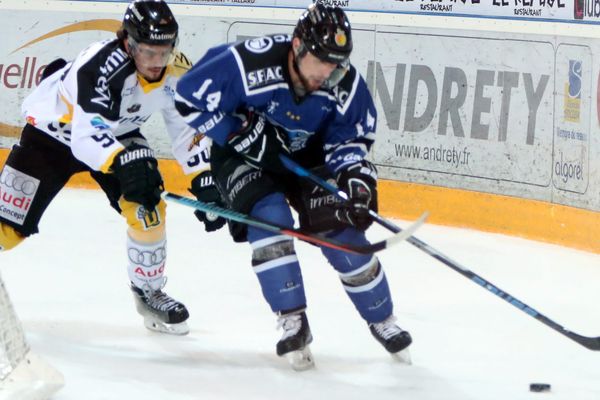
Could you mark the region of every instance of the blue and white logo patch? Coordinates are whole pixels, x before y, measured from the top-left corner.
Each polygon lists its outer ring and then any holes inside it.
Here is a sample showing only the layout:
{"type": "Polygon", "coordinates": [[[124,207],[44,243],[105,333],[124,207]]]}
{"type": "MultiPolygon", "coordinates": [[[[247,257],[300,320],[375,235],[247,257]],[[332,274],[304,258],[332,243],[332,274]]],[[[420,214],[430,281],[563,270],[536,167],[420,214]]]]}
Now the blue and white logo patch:
{"type": "Polygon", "coordinates": [[[269,37],[262,37],[256,38],[249,39],[245,41],[245,46],[247,50],[253,53],[259,54],[267,52],[273,45],[273,39],[269,37]]]}
{"type": "Polygon", "coordinates": [[[103,119],[97,116],[90,121],[90,122],[93,127],[99,130],[109,130],[110,128],[107,123],[103,121],[103,119]]]}

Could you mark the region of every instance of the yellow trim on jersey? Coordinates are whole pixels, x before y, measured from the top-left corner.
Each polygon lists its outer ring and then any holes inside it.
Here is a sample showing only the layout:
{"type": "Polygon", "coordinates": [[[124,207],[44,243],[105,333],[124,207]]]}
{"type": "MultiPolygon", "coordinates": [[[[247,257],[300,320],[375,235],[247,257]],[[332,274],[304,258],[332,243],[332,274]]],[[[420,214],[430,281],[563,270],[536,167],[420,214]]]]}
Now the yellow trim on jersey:
{"type": "Polygon", "coordinates": [[[148,82],[138,71],[137,77],[143,91],[146,94],[153,90],[162,86],[168,76],[180,77],[191,68],[192,64],[188,58],[182,53],[175,49],[173,54],[172,59],[166,67],[166,69],[161,79],[156,82],[148,82]]]}
{"type": "Polygon", "coordinates": [[[105,173],[109,173],[112,165],[117,154],[125,148],[122,145],[121,147],[115,150],[107,159],[102,165],[100,169],[101,172],[105,173]]]}
{"type": "Polygon", "coordinates": [[[150,92],[155,89],[159,88],[164,85],[166,78],[169,74],[169,68],[173,68],[169,65],[167,65],[166,70],[160,80],[155,82],[149,82],[138,72],[136,75],[142,89],[145,94],[150,92]]]}
{"type": "Polygon", "coordinates": [[[61,94],[60,93],[60,98],[63,102],[67,108],[68,112],[68,113],[63,115],[59,118],[59,122],[62,123],[68,124],[72,122],[73,112],[73,105],[61,94]]]}

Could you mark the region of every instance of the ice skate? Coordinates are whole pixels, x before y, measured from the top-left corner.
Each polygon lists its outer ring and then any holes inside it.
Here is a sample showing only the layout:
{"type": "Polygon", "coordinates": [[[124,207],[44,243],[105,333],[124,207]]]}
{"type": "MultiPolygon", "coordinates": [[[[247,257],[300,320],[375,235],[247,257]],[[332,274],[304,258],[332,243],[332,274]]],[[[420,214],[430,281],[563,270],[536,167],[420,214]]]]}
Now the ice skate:
{"type": "Polygon", "coordinates": [[[182,303],[178,302],[161,290],[166,282],[166,278],[159,289],[155,290],[146,285],[140,289],[131,283],[131,289],[133,293],[136,306],[137,312],[144,317],[144,324],[147,329],[158,332],[177,335],[185,335],[189,332],[189,328],[186,322],[189,316],[187,309],[182,303]]]}
{"type": "Polygon", "coordinates": [[[284,356],[288,361],[294,370],[301,371],[309,369],[314,367],[314,360],[309,345],[312,341],[312,337],[305,312],[301,311],[279,316],[278,323],[278,328],[283,328],[283,335],[277,345],[276,351],[278,356],[284,356]]]}
{"type": "Polygon", "coordinates": [[[409,332],[403,330],[395,324],[396,318],[392,315],[382,322],[369,324],[370,331],[373,335],[384,347],[392,356],[396,360],[408,364],[412,363],[408,347],[413,342],[409,332]]]}

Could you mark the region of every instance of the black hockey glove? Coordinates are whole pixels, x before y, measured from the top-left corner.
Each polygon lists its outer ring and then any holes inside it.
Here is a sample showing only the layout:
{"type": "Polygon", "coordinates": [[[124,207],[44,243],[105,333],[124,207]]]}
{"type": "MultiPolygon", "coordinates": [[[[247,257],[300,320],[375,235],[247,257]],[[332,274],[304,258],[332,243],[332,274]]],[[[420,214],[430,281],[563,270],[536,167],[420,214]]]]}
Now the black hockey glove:
{"type": "Polygon", "coordinates": [[[337,177],[337,182],[340,189],[348,194],[349,198],[348,202],[343,202],[336,211],[336,218],[342,222],[353,226],[360,230],[366,230],[372,223],[372,219],[369,215],[369,210],[377,211],[377,172],[375,166],[369,161],[364,160],[359,163],[353,165],[341,171],[337,177]]]}
{"type": "Polygon", "coordinates": [[[280,173],[286,170],[279,158],[279,154],[283,154],[289,156],[290,152],[286,133],[282,130],[268,122],[264,116],[248,111],[241,116],[244,120],[242,127],[240,130],[230,135],[227,142],[236,152],[243,156],[244,160],[249,164],[257,168],[262,168],[271,172],[280,173]]]}
{"type": "Polygon", "coordinates": [[[152,210],[160,201],[161,197],[161,193],[164,189],[162,178],[158,169],[158,164],[153,152],[150,148],[133,144],[118,153],[113,162],[111,169],[116,177],[119,181],[122,194],[126,200],[141,204],[148,210],[152,210]]]}
{"type": "MultiPolygon", "coordinates": [[[[213,181],[212,176],[210,171],[205,171],[194,178],[191,183],[191,188],[188,190],[199,200],[206,203],[210,203],[222,207],[224,206],[222,199],[213,181]]],[[[205,231],[208,232],[216,231],[225,225],[226,221],[225,219],[211,213],[206,213],[199,210],[195,210],[194,213],[198,220],[204,223],[205,231]]]]}

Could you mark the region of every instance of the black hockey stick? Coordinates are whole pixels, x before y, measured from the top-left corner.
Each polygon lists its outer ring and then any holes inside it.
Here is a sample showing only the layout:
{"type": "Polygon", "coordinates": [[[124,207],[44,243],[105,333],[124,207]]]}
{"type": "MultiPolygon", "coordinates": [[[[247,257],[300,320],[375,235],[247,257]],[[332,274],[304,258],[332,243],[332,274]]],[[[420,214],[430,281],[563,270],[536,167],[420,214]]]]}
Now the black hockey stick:
{"type": "Polygon", "coordinates": [[[343,243],[321,235],[304,231],[300,229],[288,228],[269,222],[263,221],[245,214],[190,198],[167,192],[161,195],[166,199],[209,213],[212,213],[224,218],[272,232],[291,236],[316,245],[322,246],[357,254],[371,254],[385,249],[410,237],[425,221],[428,215],[427,213],[424,214],[405,230],[401,230],[391,237],[385,240],[366,245],[355,245],[343,243]]]}
{"type": "MultiPolygon", "coordinates": [[[[569,330],[496,286],[482,277],[471,271],[434,248],[415,237],[412,236],[405,239],[411,244],[482,287],[539,321],[570,339],[591,350],[600,351],[600,337],[593,337],[583,336],[569,330]]],[[[293,172],[302,177],[306,177],[323,188],[334,194],[342,201],[347,201],[348,197],[347,194],[312,173],[285,156],[281,155],[280,157],[285,166],[293,172]]],[[[386,224],[379,222],[385,227],[393,233],[398,233],[403,230],[390,221],[384,220],[386,224]]],[[[375,221],[380,221],[374,217],[375,221]]]]}

